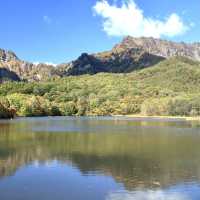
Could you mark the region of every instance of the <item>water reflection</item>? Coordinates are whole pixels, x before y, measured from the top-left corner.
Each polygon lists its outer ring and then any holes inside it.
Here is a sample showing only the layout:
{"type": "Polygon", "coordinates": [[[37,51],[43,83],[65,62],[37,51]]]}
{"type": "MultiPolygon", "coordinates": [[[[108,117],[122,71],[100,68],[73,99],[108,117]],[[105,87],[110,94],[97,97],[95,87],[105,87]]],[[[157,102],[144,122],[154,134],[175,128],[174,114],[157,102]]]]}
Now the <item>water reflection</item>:
{"type": "Polygon", "coordinates": [[[182,193],[182,191],[168,192],[169,191],[157,190],[154,191],[152,190],[148,191],[144,191],[128,192],[123,192],[111,194],[108,196],[106,200],[142,200],[189,200],[192,198],[186,194],[182,193]]]}
{"type": "MultiPolygon", "coordinates": [[[[18,183],[12,189],[22,186],[24,176],[28,177],[29,182],[35,182],[35,185],[29,185],[30,188],[36,187],[38,191],[45,186],[49,186],[49,195],[57,182],[44,182],[34,176],[34,174],[45,179],[54,179],[57,181],[63,180],[59,183],[62,189],[64,184],[69,188],[68,178],[71,182],[71,186],[79,184],[80,178],[86,185],[81,187],[79,192],[85,194],[84,199],[91,199],[122,200],[137,199],[141,200],[152,199],[179,200],[200,199],[200,188],[198,184],[200,180],[200,137],[198,124],[181,121],[168,121],[164,122],[160,121],[145,121],[137,120],[135,121],[118,119],[112,120],[109,118],[93,119],[83,118],[39,118],[37,119],[20,119],[12,121],[4,121],[0,123],[0,199],[5,199],[9,191],[9,187],[6,182],[18,183]],[[96,197],[91,191],[91,187],[97,193],[96,197]],[[91,197],[88,193],[92,193],[91,197]]],[[[79,197],[74,197],[66,188],[59,192],[65,196],[71,194],[71,199],[82,199],[79,197]]],[[[54,197],[50,195],[43,198],[46,200],[54,197]]],[[[16,199],[25,199],[23,195],[16,199]]],[[[43,197],[37,196],[38,200],[43,197]]],[[[30,199],[34,199],[32,194],[30,199]]]]}

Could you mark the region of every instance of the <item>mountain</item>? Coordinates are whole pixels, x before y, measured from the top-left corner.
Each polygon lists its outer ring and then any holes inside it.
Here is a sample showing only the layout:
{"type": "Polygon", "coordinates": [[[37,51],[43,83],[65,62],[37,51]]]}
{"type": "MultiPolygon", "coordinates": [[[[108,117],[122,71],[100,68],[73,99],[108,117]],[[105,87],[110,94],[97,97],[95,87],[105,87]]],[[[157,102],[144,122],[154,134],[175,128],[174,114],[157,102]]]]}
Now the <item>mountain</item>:
{"type": "Polygon", "coordinates": [[[117,73],[128,73],[133,71],[139,69],[151,66],[163,60],[164,58],[160,56],[150,54],[139,48],[134,48],[130,49],[127,49],[123,51],[110,51],[92,55],[89,55],[85,53],[81,55],[78,59],[70,63],[59,66],[59,71],[60,69],[64,76],[71,75],[95,74],[100,72],[117,73]]]}
{"type": "Polygon", "coordinates": [[[114,46],[112,50],[100,53],[94,54],[90,54],[84,53],[79,57],[75,60],[71,62],[58,65],[55,67],[51,65],[43,64],[38,65],[21,60],[11,51],[7,51],[0,49],[0,67],[7,69],[13,73],[20,77],[21,80],[36,81],[42,81],[54,77],[60,77],[80,75],[87,74],[94,74],[102,72],[115,73],[128,73],[140,69],[150,67],[166,59],[177,56],[185,57],[196,61],[200,61],[200,43],[194,43],[190,44],[173,42],[165,40],[150,38],[136,38],[128,36],[124,38],[122,42],[114,46]]]}
{"type": "Polygon", "coordinates": [[[118,44],[110,51],[105,52],[96,54],[89,55],[85,53],[81,55],[78,59],[70,63],[61,65],[60,68],[64,75],[96,74],[100,72],[121,73],[126,73],[143,68],[149,67],[154,65],[165,59],[177,56],[186,57],[193,60],[200,61],[200,43],[195,43],[191,44],[181,43],[172,42],[164,40],[151,38],[136,38],[128,36],[129,37],[124,38],[122,42],[118,44]]]}
{"type": "Polygon", "coordinates": [[[119,51],[119,50],[123,51],[129,49],[136,48],[140,48],[144,50],[144,51],[154,55],[160,56],[166,58],[168,58],[176,56],[180,56],[185,57],[199,61],[200,61],[200,43],[190,43],[192,44],[182,42],[180,43],[164,40],[152,38],[146,38],[144,37],[140,38],[136,38],[128,36],[129,37],[124,38],[122,42],[114,47],[113,49],[119,51]]]}
{"type": "Polygon", "coordinates": [[[4,70],[1,70],[1,78],[4,78],[2,77],[5,73],[5,69],[7,70],[6,77],[9,81],[10,80],[16,81],[16,77],[17,77],[22,80],[35,81],[39,81],[48,79],[55,75],[56,77],[56,70],[54,66],[45,64],[35,64],[21,60],[17,57],[15,53],[11,51],[7,51],[2,49],[0,49],[0,68],[4,70]]]}

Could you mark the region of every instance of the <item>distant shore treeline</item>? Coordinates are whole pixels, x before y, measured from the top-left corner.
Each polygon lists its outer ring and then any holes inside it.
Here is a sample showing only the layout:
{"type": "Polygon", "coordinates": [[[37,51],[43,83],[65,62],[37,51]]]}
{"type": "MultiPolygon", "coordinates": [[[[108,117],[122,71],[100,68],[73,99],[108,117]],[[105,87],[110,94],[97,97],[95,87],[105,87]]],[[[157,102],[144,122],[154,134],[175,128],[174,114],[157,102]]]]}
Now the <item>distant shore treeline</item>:
{"type": "Polygon", "coordinates": [[[88,75],[55,79],[44,82],[34,82],[30,83],[18,82],[6,82],[0,85],[0,117],[5,118],[10,117],[15,115],[20,116],[50,116],[91,115],[127,115],[132,114],[155,115],[190,116],[196,116],[200,115],[200,71],[199,64],[186,59],[178,58],[175,58],[162,62],[155,66],[128,74],[98,74],[92,76],[88,75]]]}

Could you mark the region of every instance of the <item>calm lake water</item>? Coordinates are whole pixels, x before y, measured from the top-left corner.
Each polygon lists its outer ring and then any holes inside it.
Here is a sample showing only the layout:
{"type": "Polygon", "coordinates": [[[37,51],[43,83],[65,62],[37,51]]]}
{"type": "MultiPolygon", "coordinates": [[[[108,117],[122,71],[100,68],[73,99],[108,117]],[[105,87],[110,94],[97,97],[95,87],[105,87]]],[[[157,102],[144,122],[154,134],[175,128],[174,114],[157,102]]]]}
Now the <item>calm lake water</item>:
{"type": "Polygon", "coordinates": [[[82,118],[56,117],[54,118],[21,118],[10,121],[6,120],[0,121],[0,200],[200,200],[200,124],[197,122],[189,122],[178,120],[160,120],[117,118],[82,118]]]}

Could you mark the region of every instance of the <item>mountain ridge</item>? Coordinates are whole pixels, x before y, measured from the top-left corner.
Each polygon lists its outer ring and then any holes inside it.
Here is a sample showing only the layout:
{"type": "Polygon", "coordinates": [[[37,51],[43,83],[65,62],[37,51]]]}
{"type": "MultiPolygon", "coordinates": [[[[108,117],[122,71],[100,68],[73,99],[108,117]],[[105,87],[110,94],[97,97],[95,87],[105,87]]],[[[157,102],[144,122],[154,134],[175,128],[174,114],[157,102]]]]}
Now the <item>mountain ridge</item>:
{"type": "MultiPolygon", "coordinates": [[[[94,74],[102,72],[113,73],[129,73],[136,70],[144,68],[153,66],[158,63],[166,59],[173,57],[185,57],[195,61],[200,61],[200,43],[187,43],[181,42],[179,43],[161,39],[149,38],[144,37],[138,38],[127,36],[120,43],[116,45],[109,51],[102,52],[94,54],[90,54],[84,53],[75,60],[68,63],[59,64],[56,67],[52,65],[43,63],[39,64],[35,64],[21,60],[17,56],[14,52],[0,49],[0,67],[8,70],[13,73],[16,73],[16,76],[20,77],[21,80],[34,81],[42,81],[54,77],[58,77],[73,76],[87,74],[94,74]]],[[[9,79],[13,80],[12,77],[9,79]]]]}
{"type": "Polygon", "coordinates": [[[147,37],[135,38],[130,36],[126,36],[122,41],[122,42],[114,46],[113,50],[125,49],[138,47],[143,49],[148,52],[155,55],[161,56],[167,58],[175,56],[181,56],[186,57],[200,61],[200,43],[198,42],[193,43],[177,42],[173,42],[168,40],[152,38],[153,37],[147,37]]]}

